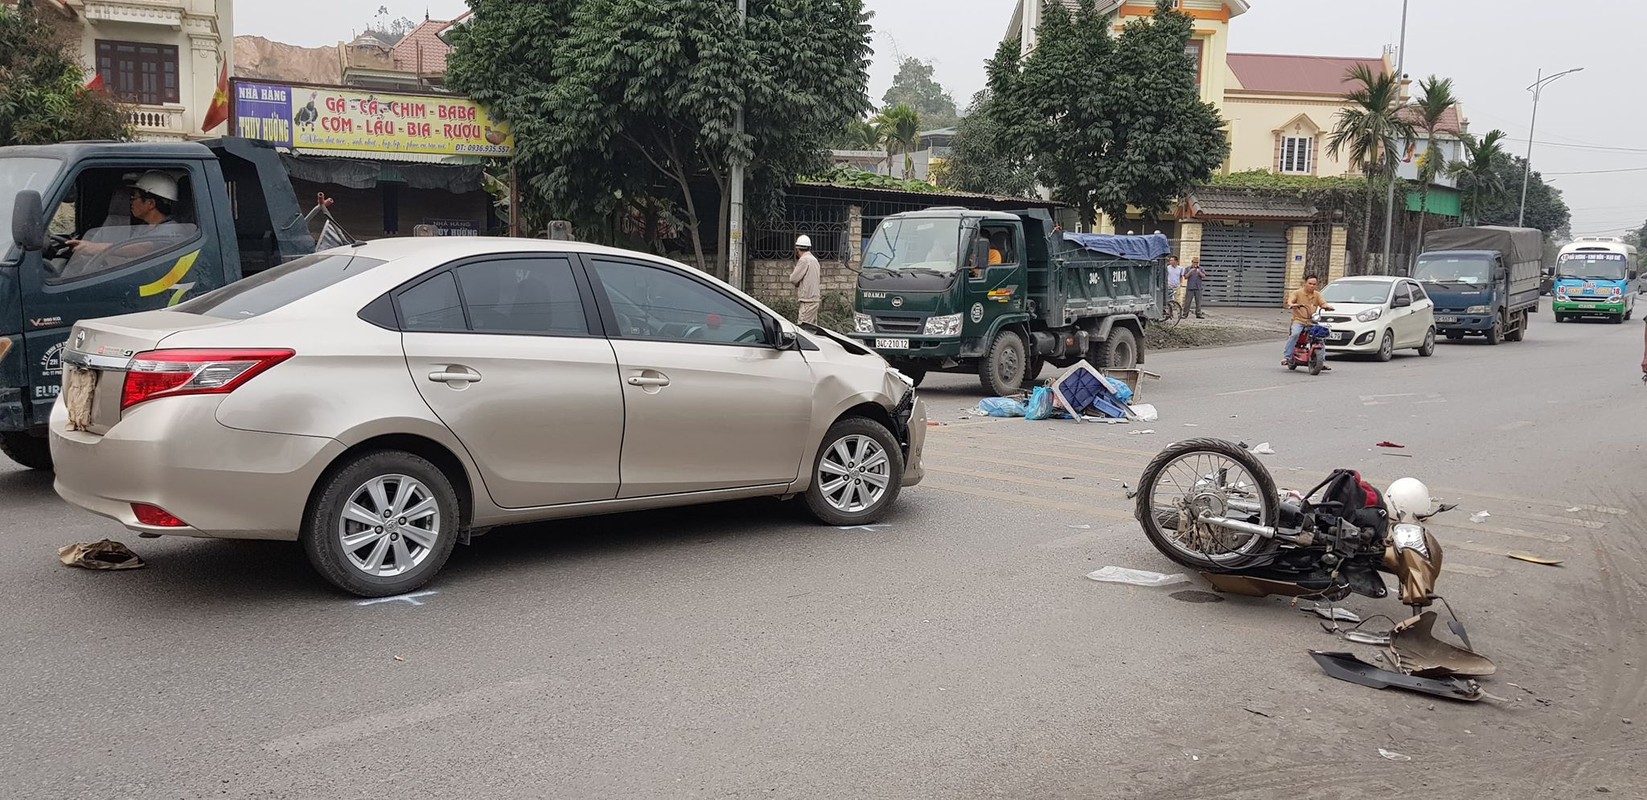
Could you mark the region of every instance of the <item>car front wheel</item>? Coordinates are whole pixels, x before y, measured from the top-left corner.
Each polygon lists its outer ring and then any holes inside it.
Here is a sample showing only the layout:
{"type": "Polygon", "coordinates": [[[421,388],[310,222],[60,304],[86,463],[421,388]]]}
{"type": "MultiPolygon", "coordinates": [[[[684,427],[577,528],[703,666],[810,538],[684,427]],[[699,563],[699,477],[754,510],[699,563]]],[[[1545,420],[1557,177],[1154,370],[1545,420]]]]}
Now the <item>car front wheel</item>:
{"type": "Polygon", "coordinates": [[[408,593],[426,584],[442,567],[455,547],[460,521],[457,495],[450,481],[440,469],[419,456],[399,451],[380,451],[361,455],[325,477],[310,506],[300,537],[312,565],[331,584],[362,597],[381,597],[408,593]]]}
{"type": "Polygon", "coordinates": [[[822,523],[837,526],[864,525],[877,521],[896,499],[901,489],[905,461],[897,440],[883,425],[866,418],[852,417],[838,421],[829,429],[815,458],[811,483],[805,496],[810,513],[822,523]]]}

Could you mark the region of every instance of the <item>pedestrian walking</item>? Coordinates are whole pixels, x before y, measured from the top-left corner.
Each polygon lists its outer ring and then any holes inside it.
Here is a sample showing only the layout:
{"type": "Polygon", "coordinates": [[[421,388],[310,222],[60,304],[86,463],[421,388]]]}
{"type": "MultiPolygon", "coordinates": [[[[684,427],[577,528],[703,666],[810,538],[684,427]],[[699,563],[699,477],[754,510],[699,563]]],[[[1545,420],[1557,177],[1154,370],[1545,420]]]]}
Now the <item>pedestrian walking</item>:
{"type": "Polygon", "coordinates": [[[812,245],[809,235],[801,235],[796,239],[795,250],[796,263],[790,277],[791,284],[795,286],[798,303],[798,323],[816,325],[821,304],[821,266],[811,251],[812,245]]]}
{"type": "Polygon", "coordinates": [[[1185,272],[1184,279],[1186,286],[1186,296],[1183,306],[1183,317],[1187,318],[1190,312],[1190,305],[1194,306],[1196,319],[1205,319],[1202,304],[1202,296],[1206,274],[1197,256],[1192,258],[1191,266],[1185,272]]]}

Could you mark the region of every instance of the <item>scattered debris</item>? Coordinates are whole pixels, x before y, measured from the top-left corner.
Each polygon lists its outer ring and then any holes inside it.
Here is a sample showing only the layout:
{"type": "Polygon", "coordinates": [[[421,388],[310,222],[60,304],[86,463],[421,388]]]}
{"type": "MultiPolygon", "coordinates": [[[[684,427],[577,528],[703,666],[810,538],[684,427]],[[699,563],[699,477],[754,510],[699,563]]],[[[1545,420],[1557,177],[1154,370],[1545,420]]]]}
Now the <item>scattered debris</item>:
{"type": "Polygon", "coordinates": [[[989,416],[999,418],[1022,417],[1026,416],[1027,409],[1024,403],[1014,398],[1004,397],[997,397],[993,398],[986,398],[980,401],[979,408],[989,416]]]}
{"type": "Polygon", "coordinates": [[[1193,428],[1195,427],[1199,427],[1199,425],[1195,423],[1186,423],[1185,422],[1184,427],[1189,427],[1193,428]]]}
{"type": "Polygon", "coordinates": [[[395,661],[400,662],[405,662],[405,657],[397,655],[393,657],[395,661]]]}
{"type": "Polygon", "coordinates": [[[1556,559],[1546,558],[1523,552],[1513,551],[1505,554],[1510,558],[1531,563],[1549,566],[1558,566],[1564,563],[1562,559],[1556,559]]]}
{"type": "Polygon", "coordinates": [[[1470,520],[1473,523],[1481,523],[1492,516],[1488,511],[1481,511],[1471,515],[1470,520]]]}
{"type": "Polygon", "coordinates": [[[1093,526],[1085,524],[1073,524],[1066,526],[1072,529],[1085,530],[1089,530],[1093,526]]]}
{"type": "Polygon", "coordinates": [[[1274,718],[1270,714],[1248,707],[1243,709],[1250,713],[1266,718],[1274,718]]]}
{"type": "Polygon", "coordinates": [[[1566,509],[1567,513],[1579,513],[1584,510],[1580,507],[1575,507],[1577,506],[1566,509]]]}
{"type": "Polygon", "coordinates": [[[1138,404],[1129,406],[1130,412],[1142,421],[1147,422],[1157,421],[1159,418],[1158,412],[1155,406],[1151,404],[1138,404]]]}
{"type": "Polygon", "coordinates": [[[1387,456],[1409,458],[1414,458],[1411,454],[1388,452],[1383,452],[1383,454],[1387,456]]]}
{"type": "Polygon", "coordinates": [[[1357,623],[1362,621],[1360,616],[1346,609],[1318,603],[1312,606],[1300,607],[1300,611],[1316,614],[1324,619],[1357,623]]]}
{"type": "Polygon", "coordinates": [[[1383,669],[1359,659],[1350,653],[1336,653],[1311,650],[1311,656],[1330,677],[1377,689],[1396,688],[1467,702],[1475,702],[1482,697],[1481,689],[1474,681],[1461,678],[1438,679],[1421,677],[1383,669]]]}
{"type": "Polygon", "coordinates": [[[1400,623],[1393,628],[1390,649],[1396,667],[1416,677],[1438,678],[1465,677],[1486,677],[1496,673],[1496,664],[1478,653],[1435,639],[1432,629],[1438,617],[1436,612],[1428,611],[1400,623]]]}
{"type": "Polygon", "coordinates": [[[142,568],[146,563],[124,544],[107,539],[92,543],[76,543],[64,546],[58,550],[59,560],[66,566],[71,566],[94,570],[120,570],[142,568]]]}
{"type": "Polygon", "coordinates": [[[1152,429],[1145,429],[1147,430],[1133,431],[1128,435],[1152,435],[1156,432],[1152,429]]]}
{"type": "Polygon", "coordinates": [[[1375,446],[1382,448],[1404,449],[1406,445],[1402,445],[1387,441],[1382,441],[1375,446]]]}
{"type": "Polygon", "coordinates": [[[1276,452],[1268,442],[1262,442],[1252,448],[1251,452],[1258,455],[1274,455],[1276,452]]]}
{"type": "Polygon", "coordinates": [[[1152,587],[1166,586],[1189,582],[1189,578],[1182,573],[1166,574],[1113,566],[1106,566],[1087,575],[1088,578],[1095,581],[1152,587]]]}
{"type": "Polygon", "coordinates": [[[1348,630],[1341,633],[1343,639],[1356,643],[1375,646],[1388,646],[1391,642],[1391,635],[1387,633],[1381,634],[1358,630],[1348,630]]]}
{"type": "Polygon", "coordinates": [[[1411,757],[1395,751],[1388,750],[1383,748],[1379,748],[1378,752],[1380,756],[1388,760],[1395,761],[1412,761],[1411,757]]]}

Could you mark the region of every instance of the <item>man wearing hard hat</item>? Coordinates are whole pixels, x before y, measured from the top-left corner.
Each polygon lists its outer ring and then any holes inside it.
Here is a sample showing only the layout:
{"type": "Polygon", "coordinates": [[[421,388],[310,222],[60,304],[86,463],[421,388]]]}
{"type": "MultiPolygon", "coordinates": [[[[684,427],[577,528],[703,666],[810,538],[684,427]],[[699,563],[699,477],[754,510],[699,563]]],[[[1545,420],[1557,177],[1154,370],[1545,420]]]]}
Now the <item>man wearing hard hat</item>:
{"type": "Polygon", "coordinates": [[[809,235],[801,235],[797,238],[795,246],[796,263],[789,280],[796,288],[799,307],[798,323],[817,325],[819,310],[821,303],[821,265],[811,251],[812,245],[809,235]]]}
{"type": "MultiPolygon", "coordinates": [[[[128,240],[138,238],[155,238],[155,246],[150,248],[132,248],[129,257],[138,257],[144,254],[138,250],[152,251],[162,246],[166,239],[181,235],[180,226],[171,218],[180,195],[177,181],[169,175],[156,171],[149,171],[140,176],[131,187],[130,210],[133,229],[128,240]]],[[[112,247],[119,242],[88,242],[75,238],[66,243],[80,256],[94,255],[112,247]]]]}

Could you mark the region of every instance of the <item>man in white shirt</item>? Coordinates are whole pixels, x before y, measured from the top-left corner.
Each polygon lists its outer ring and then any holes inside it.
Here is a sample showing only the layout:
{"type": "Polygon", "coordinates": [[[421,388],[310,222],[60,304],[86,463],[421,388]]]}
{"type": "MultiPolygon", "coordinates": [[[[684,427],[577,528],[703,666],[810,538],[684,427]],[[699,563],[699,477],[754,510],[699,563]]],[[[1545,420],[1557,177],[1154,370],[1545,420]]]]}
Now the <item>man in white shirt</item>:
{"type": "Polygon", "coordinates": [[[802,235],[797,238],[795,247],[796,263],[789,280],[796,288],[799,310],[797,323],[816,325],[821,304],[821,265],[811,251],[812,244],[808,235],[802,235]]]}

